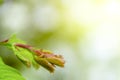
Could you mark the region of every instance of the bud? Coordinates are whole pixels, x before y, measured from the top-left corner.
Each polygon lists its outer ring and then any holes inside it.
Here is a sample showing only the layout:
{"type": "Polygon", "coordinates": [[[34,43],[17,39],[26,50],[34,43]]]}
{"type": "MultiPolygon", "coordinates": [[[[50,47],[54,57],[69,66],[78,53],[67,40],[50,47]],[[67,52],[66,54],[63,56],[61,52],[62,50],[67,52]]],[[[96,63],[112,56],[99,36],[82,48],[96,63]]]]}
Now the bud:
{"type": "Polygon", "coordinates": [[[51,52],[47,52],[46,50],[42,51],[44,50],[34,50],[34,51],[36,54],[35,60],[42,66],[51,72],[54,72],[55,65],[60,67],[64,67],[64,64],[65,62],[62,56],[60,55],[55,55],[51,52]]]}
{"type": "Polygon", "coordinates": [[[37,56],[35,56],[35,59],[37,62],[38,63],[43,67],[49,71],[49,72],[53,73],[54,71],[54,65],[48,62],[45,58],[41,58],[37,56]]]}
{"type": "Polygon", "coordinates": [[[11,38],[3,41],[1,43],[0,41],[0,45],[4,45],[13,50],[15,55],[17,56],[20,61],[28,67],[31,67],[32,64],[37,70],[39,68],[39,64],[40,65],[46,69],[50,72],[52,72],[50,73],[54,72],[56,66],[63,67],[64,67],[65,62],[62,56],[60,55],[56,55],[52,53],[53,52],[47,50],[37,49],[29,45],[28,45],[23,41],[17,38],[16,39],[16,35],[12,35],[14,36],[11,36],[11,38]]]}

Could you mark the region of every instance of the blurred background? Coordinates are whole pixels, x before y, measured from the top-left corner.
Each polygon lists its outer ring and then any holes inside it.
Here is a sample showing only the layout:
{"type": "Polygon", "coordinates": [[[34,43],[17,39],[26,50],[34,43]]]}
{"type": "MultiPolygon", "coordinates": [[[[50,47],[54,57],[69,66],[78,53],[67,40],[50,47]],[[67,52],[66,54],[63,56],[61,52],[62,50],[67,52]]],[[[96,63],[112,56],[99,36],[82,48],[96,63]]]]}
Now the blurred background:
{"type": "Polygon", "coordinates": [[[21,39],[25,41],[29,44],[36,47],[53,51],[54,53],[63,55],[65,59],[66,63],[64,68],[58,68],[57,66],[55,73],[51,74],[48,71],[41,67],[38,71],[33,68],[28,69],[16,58],[12,51],[6,48],[1,46],[0,49],[0,55],[3,59],[5,63],[17,69],[19,69],[24,77],[28,80],[120,80],[120,0],[0,0],[0,41],[1,41],[8,38],[13,34],[15,33],[21,39]]]}

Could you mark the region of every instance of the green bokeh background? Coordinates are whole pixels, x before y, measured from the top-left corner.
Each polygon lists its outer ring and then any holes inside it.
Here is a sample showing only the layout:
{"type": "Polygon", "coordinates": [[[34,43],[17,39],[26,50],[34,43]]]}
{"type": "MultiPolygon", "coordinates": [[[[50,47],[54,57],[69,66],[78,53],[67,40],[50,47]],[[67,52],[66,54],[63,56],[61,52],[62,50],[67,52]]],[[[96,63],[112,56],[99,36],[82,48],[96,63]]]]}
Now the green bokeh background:
{"type": "MultiPolygon", "coordinates": [[[[112,10],[111,8],[109,9],[108,10],[109,6],[108,4],[112,5],[113,8],[119,8],[119,6],[115,6],[117,3],[108,0],[84,0],[86,1],[80,0],[0,0],[0,39],[1,41],[5,39],[9,38],[9,36],[15,33],[21,39],[25,41],[29,44],[36,47],[53,51],[54,53],[63,55],[66,61],[65,68],[58,68],[57,66],[55,73],[51,74],[48,71],[41,67],[38,71],[33,68],[28,69],[16,58],[12,51],[2,46],[0,48],[0,55],[3,59],[5,63],[21,71],[22,75],[28,80],[118,80],[120,79],[119,74],[120,76],[120,66],[119,43],[120,45],[119,36],[120,25],[119,23],[120,15],[116,12],[110,14],[110,12],[104,12],[104,7],[108,6],[107,11],[112,10]],[[105,26],[100,27],[100,25],[102,25],[105,24],[105,26]],[[101,9],[100,13],[96,11],[100,10],[101,9]],[[114,19],[110,21],[107,20],[111,20],[108,18],[114,19]],[[104,14],[101,14],[101,10],[104,14]],[[107,26],[106,28],[106,22],[107,23],[108,28],[107,26]],[[117,35],[117,37],[113,37],[116,35],[117,35]],[[102,39],[104,43],[101,42],[102,39]],[[108,25],[111,25],[110,28],[108,25]],[[111,36],[112,33],[114,35],[112,36],[111,36]],[[114,44],[116,45],[112,45],[112,43],[114,44]],[[96,13],[94,13],[95,10],[96,13]],[[105,43],[108,42],[108,44],[105,43]],[[113,24],[111,23],[114,22],[113,24]],[[110,48],[108,47],[111,46],[110,48]]],[[[116,2],[120,5],[120,1],[116,1],[116,2]]]]}

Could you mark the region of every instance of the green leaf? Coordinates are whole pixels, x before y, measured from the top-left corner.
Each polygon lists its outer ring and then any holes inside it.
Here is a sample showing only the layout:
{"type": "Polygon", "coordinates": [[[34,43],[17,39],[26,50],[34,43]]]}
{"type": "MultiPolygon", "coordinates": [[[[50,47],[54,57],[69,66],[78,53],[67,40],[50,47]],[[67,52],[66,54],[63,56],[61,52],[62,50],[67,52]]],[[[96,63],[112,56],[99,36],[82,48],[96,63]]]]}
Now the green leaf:
{"type": "Polygon", "coordinates": [[[13,50],[15,54],[18,58],[19,59],[28,67],[32,67],[31,66],[32,63],[33,65],[37,70],[39,68],[39,64],[35,61],[32,53],[28,50],[24,48],[21,48],[14,45],[18,43],[23,44],[27,44],[25,42],[17,38],[16,37],[15,33],[14,35],[12,35],[8,42],[8,44],[12,45],[8,47],[12,48],[12,50],[13,50]]]}
{"type": "Polygon", "coordinates": [[[0,41],[0,45],[3,45],[11,49],[12,49],[12,45],[13,47],[15,43],[20,43],[25,44],[25,42],[17,38],[15,34],[13,34],[10,38],[1,42],[0,41]]]}
{"type": "Polygon", "coordinates": [[[19,43],[26,44],[25,42],[17,38],[15,34],[13,34],[9,39],[7,43],[6,42],[7,46],[7,47],[12,48],[12,45],[13,47],[15,43],[19,43]]]}
{"type": "Polygon", "coordinates": [[[15,69],[3,63],[2,59],[1,58],[0,56],[0,80],[25,80],[19,72],[15,69]]]}
{"type": "Polygon", "coordinates": [[[0,42],[0,45],[3,45],[13,50],[14,54],[17,56],[20,61],[28,67],[31,67],[32,64],[34,67],[34,68],[38,69],[40,65],[45,68],[50,72],[54,72],[54,68],[57,66],[62,67],[64,67],[64,64],[65,62],[62,56],[60,55],[56,55],[51,52],[51,51],[40,49],[38,49],[26,44],[25,42],[17,38],[16,39],[16,35],[13,35],[10,37],[11,38],[4,41],[0,42]]]}
{"type": "Polygon", "coordinates": [[[26,49],[15,46],[12,46],[12,48],[15,54],[18,58],[19,59],[28,67],[32,67],[31,66],[32,63],[33,65],[37,70],[39,68],[39,64],[34,60],[34,57],[32,53],[26,49]]]}
{"type": "Polygon", "coordinates": [[[17,38],[15,34],[13,35],[9,38],[9,39],[2,42],[0,43],[3,45],[9,48],[10,49],[12,49],[14,53],[21,62],[22,60],[23,64],[24,64],[28,67],[32,67],[31,66],[32,63],[33,65],[37,70],[39,68],[39,64],[34,60],[34,56],[33,56],[32,52],[31,52],[25,48],[21,48],[15,45],[18,44],[27,44],[25,42],[17,38]]]}

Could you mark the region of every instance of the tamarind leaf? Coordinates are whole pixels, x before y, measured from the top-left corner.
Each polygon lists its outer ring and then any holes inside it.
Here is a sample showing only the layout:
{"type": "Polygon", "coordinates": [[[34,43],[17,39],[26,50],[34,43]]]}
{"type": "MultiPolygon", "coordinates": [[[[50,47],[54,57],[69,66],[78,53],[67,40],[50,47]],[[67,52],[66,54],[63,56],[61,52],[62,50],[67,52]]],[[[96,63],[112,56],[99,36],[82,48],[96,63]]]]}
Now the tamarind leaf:
{"type": "Polygon", "coordinates": [[[15,69],[5,64],[4,63],[1,58],[0,56],[0,80],[25,80],[21,74],[19,73],[20,72],[15,69]]]}

